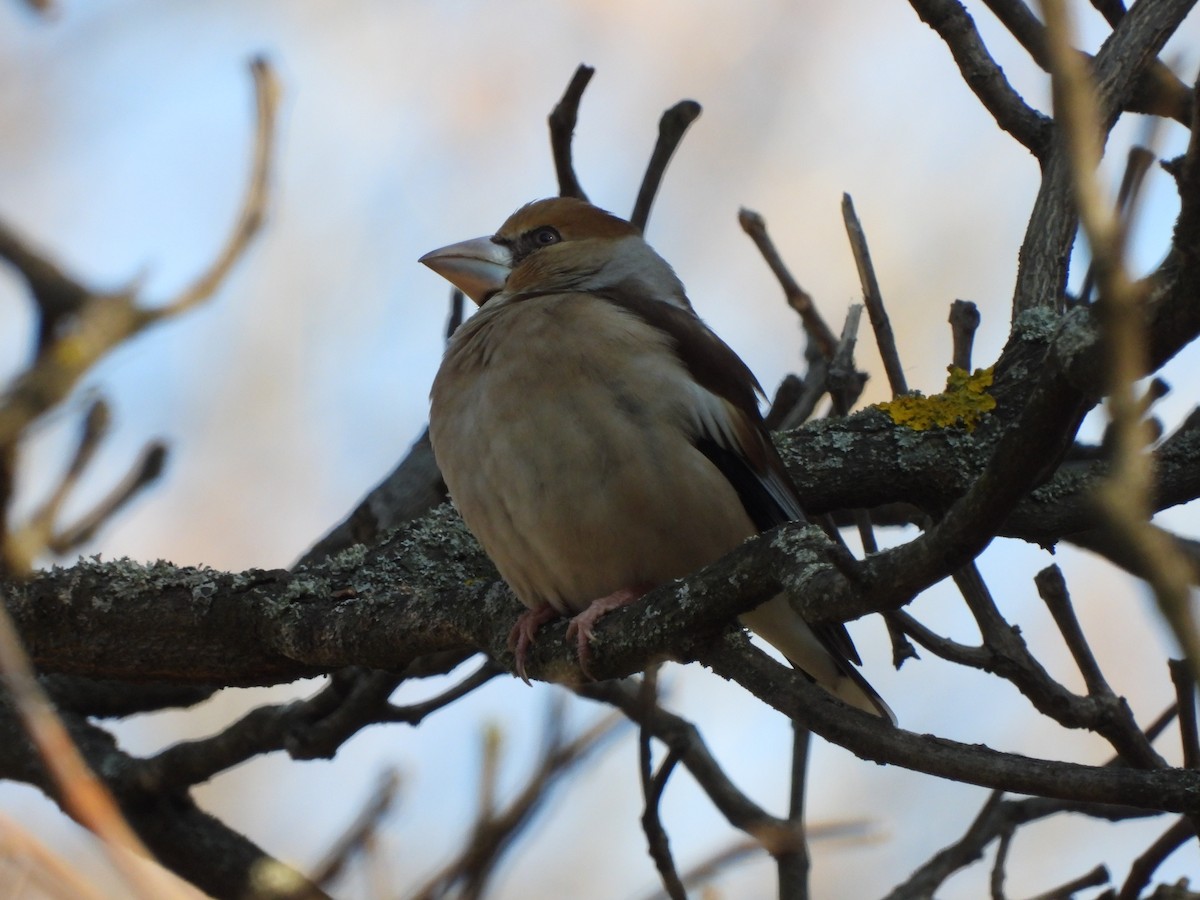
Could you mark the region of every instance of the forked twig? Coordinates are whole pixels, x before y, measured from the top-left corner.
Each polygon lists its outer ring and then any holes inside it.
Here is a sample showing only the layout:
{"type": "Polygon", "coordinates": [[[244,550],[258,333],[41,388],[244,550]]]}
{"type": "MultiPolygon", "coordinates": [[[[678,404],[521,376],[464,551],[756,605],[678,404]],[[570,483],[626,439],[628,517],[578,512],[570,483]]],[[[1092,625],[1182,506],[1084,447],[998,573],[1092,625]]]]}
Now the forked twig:
{"type": "MultiPolygon", "coordinates": [[[[668,754],[655,772],[653,768],[652,733],[644,724],[639,730],[639,770],[644,806],[641,822],[651,856],[657,869],[666,895],[672,900],[687,900],[687,896],[673,859],[668,835],[662,823],[659,811],[664,790],[682,755],[678,747],[668,747],[668,754]]],[[[639,702],[648,718],[658,703],[658,676],[661,666],[652,666],[642,677],[639,692],[639,702]]]]}

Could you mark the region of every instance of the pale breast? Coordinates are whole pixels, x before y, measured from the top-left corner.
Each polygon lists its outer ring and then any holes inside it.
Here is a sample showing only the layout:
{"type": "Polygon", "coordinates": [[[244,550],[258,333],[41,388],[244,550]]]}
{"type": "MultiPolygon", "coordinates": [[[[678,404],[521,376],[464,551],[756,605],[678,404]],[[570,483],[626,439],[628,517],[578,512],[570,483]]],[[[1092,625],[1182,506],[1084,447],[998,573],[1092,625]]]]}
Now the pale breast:
{"type": "Polygon", "coordinates": [[[693,446],[695,387],[662,333],[629,313],[589,294],[531,298],[481,311],[461,329],[451,346],[433,387],[430,434],[436,456],[452,496],[471,529],[521,600],[532,607],[547,601],[563,612],[579,612],[592,600],[623,587],[662,583],[713,561],[755,531],[736,494],[722,474],[693,446]]]}

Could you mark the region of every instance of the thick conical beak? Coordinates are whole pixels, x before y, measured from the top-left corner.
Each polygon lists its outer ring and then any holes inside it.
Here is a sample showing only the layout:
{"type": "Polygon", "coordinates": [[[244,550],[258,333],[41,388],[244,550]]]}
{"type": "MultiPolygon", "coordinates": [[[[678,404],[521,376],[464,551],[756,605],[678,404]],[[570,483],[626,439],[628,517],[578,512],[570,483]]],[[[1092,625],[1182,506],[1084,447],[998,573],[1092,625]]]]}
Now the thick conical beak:
{"type": "Polygon", "coordinates": [[[447,246],[430,252],[418,260],[452,283],[478,304],[482,304],[489,296],[502,289],[512,267],[512,258],[510,249],[488,237],[482,237],[447,246]]]}

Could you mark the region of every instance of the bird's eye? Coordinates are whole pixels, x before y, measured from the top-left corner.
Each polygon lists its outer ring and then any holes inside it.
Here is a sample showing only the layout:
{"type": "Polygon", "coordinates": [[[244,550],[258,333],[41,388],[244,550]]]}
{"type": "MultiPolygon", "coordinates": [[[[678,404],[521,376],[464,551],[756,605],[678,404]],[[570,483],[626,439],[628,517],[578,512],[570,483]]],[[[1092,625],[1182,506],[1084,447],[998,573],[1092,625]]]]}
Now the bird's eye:
{"type": "Polygon", "coordinates": [[[537,246],[548,246],[557,243],[561,241],[561,236],[557,230],[550,226],[543,226],[536,229],[532,235],[533,243],[537,246]]]}

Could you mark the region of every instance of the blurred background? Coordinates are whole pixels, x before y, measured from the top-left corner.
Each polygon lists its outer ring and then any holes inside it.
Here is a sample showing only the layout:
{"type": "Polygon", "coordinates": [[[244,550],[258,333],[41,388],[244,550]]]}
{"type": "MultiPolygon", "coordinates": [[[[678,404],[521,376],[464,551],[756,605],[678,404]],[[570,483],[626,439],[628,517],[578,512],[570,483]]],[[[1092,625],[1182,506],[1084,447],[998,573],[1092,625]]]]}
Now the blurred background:
{"type": "MultiPolygon", "coordinates": [[[[14,0],[0,0],[0,217],[91,286],[114,289],[140,279],[145,296],[169,298],[207,265],[230,229],[246,182],[254,115],[248,59],[264,53],[284,87],[268,227],[212,302],[116,351],[27,447],[20,489],[26,509],[56,480],[87,397],[101,391],[112,402],[117,427],[77,499],[81,509],[118,479],[146,441],[160,436],[172,445],[166,477],[96,539],[87,552],[230,569],[287,566],[340,519],[388,472],[422,430],[448,309],[448,287],[414,260],[432,247],[490,232],[519,204],[557,192],[544,120],[581,61],[598,70],[584,97],[575,142],[576,171],[594,203],[628,215],[664,109],[687,97],[705,107],[669,169],[647,236],[678,271],[700,313],[754,369],[769,392],[803,361],[800,325],[735,217],[740,206],[761,211],[782,254],[836,331],[860,290],[839,210],[843,191],[855,198],[912,388],[940,391],[950,357],[949,302],[962,297],[981,307],[975,364],[990,365],[1006,339],[1017,252],[1039,177],[1034,159],[998,129],[963,83],[942,41],[900,0],[713,2],[397,2],[69,0],[41,18],[14,0]]],[[[200,788],[201,804],[301,870],[312,865],[370,797],[381,771],[400,773],[399,806],[382,825],[373,871],[352,873],[334,892],[355,899],[401,895],[452,855],[473,816],[484,730],[498,724],[504,736],[503,788],[526,775],[552,689],[500,678],[420,726],[368,729],[327,763],[260,758],[200,788]]],[[[862,823],[856,835],[813,845],[815,897],[877,897],[964,831],[987,792],[863,762],[818,740],[811,760],[810,821],[862,823]]],[[[500,870],[500,897],[638,898],[658,887],[641,831],[636,742],[629,733],[555,795],[500,870]]],[[[1053,560],[1064,568],[1082,621],[1112,682],[1146,723],[1174,699],[1162,660],[1172,645],[1142,587],[1094,558],[999,541],[980,562],[998,601],[1054,675],[1080,686],[1030,577],[1053,560]]],[[[1099,741],[1042,724],[1008,685],[924,659],[893,673],[883,625],[869,620],[852,626],[870,677],[909,729],[1036,755],[1098,763],[1109,756],[1099,741]]],[[[664,671],[672,707],[696,721],[735,781],[776,814],[785,812],[791,727],[779,716],[699,667],[664,671]]],[[[1099,825],[1058,818],[1019,832],[1006,885],[1013,896],[1036,894],[1106,861],[1117,878],[1166,824],[1099,825]]],[[[271,690],[227,691],[198,710],[133,719],[117,729],[123,744],[136,753],[214,731],[255,704],[316,690],[313,682],[271,690]]],[[[666,791],[664,818],[682,869],[706,858],[738,837],[681,772],[666,791]]],[[[103,872],[88,838],[31,788],[0,784],[0,810],[90,871],[103,872]]],[[[0,267],[0,379],[18,371],[30,349],[31,308],[14,273],[0,267]]],[[[1138,224],[1134,259],[1143,270],[1160,261],[1175,214],[1169,177],[1154,170],[1138,224]]],[[[985,40],[1027,101],[1048,110],[1048,80],[982,8],[972,10],[985,40]]],[[[940,586],[918,600],[913,611],[944,634],[974,636],[956,594],[940,586]]],[[[723,897],[771,897],[775,868],[763,858],[717,879],[723,897]]],[[[1163,55],[1189,83],[1199,61],[1200,19],[1193,16],[1163,55]]],[[[1145,126],[1134,117],[1113,134],[1105,180],[1115,188],[1125,150],[1145,126]]],[[[859,363],[872,374],[864,402],[886,399],[887,385],[867,331],[861,333],[859,363]]],[[[985,867],[954,878],[940,897],[971,899],[987,892],[985,867]]],[[[1200,854],[1190,845],[1162,869],[1163,878],[1200,873],[1200,854]]],[[[1080,11],[1084,45],[1093,50],[1107,32],[1091,8],[1080,11]]],[[[1170,396],[1156,408],[1169,428],[1188,412],[1190,398],[1170,396]]],[[[1164,126],[1159,156],[1182,152],[1184,129],[1164,126]]],[[[1184,389],[1195,353],[1175,360],[1163,375],[1184,389]]],[[[575,700],[568,717],[581,728],[604,711],[575,700]]],[[[1174,510],[1162,521],[1196,535],[1195,512],[1174,510]]],[[[1178,759],[1174,732],[1160,746],[1178,759]]]]}

